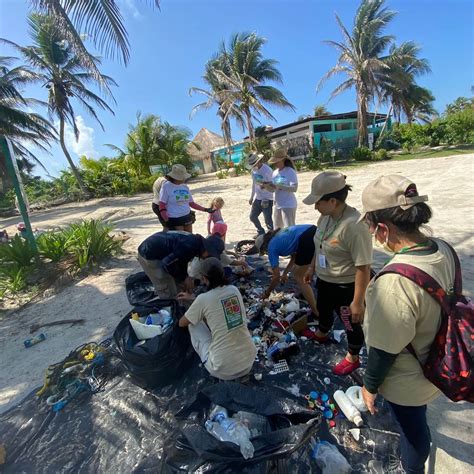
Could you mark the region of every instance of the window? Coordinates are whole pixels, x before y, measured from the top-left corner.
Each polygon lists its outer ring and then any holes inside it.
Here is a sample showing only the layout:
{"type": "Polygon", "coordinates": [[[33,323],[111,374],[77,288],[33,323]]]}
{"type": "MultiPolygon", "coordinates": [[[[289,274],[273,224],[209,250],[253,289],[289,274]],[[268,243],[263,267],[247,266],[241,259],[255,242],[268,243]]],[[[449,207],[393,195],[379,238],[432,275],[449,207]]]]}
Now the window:
{"type": "Polygon", "coordinates": [[[318,125],[314,125],[313,129],[315,134],[316,133],[331,132],[332,130],[331,124],[320,124],[318,125]]]}
{"type": "Polygon", "coordinates": [[[305,131],[309,131],[308,126],[304,126],[289,132],[291,134],[300,133],[298,132],[305,131]]]}
{"type": "Polygon", "coordinates": [[[350,130],[354,128],[352,122],[344,122],[340,123],[336,123],[335,126],[335,130],[337,131],[350,130]]]}

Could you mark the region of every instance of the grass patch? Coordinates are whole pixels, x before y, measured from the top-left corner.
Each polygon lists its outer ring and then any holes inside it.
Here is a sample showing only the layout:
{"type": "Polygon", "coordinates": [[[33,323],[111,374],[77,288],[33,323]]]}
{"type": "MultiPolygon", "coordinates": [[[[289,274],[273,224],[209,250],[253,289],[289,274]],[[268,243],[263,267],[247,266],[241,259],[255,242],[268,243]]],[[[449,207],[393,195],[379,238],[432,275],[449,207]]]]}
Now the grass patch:
{"type": "Polygon", "coordinates": [[[459,146],[452,148],[447,148],[440,150],[427,150],[410,152],[404,153],[397,155],[393,155],[393,161],[403,161],[415,159],[440,158],[455,155],[460,155],[474,153],[474,144],[470,145],[465,145],[459,146]]]}

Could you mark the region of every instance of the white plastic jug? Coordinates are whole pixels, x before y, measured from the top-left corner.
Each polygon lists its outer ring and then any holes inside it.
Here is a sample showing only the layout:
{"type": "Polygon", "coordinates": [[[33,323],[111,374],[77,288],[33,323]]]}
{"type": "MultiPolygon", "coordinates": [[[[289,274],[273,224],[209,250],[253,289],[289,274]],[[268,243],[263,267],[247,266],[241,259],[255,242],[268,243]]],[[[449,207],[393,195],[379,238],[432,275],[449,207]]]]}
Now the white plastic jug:
{"type": "Polygon", "coordinates": [[[352,403],[360,412],[364,412],[368,411],[367,407],[362,397],[362,387],[358,386],[352,386],[347,389],[345,393],[348,398],[352,403]]]}
{"type": "Polygon", "coordinates": [[[336,402],[341,410],[347,418],[357,426],[359,427],[363,425],[363,420],[359,411],[352,403],[346,395],[342,390],[338,390],[334,393],[333,397],[336,402]]]}

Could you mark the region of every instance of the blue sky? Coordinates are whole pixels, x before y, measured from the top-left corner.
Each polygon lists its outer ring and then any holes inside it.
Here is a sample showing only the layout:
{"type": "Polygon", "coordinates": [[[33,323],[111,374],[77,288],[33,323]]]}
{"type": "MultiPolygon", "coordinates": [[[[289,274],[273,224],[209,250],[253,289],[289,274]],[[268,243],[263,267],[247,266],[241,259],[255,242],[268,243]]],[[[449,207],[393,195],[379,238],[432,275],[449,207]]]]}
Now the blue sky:
{"type": "MultiPolygon", "coordinates": [[[[205,63],[218,48],[221,41],[228,38],[233,32],[254,31],[269,40],[264,49],[264,56],[278,60],[284,83],[281,88],[287,97],[297,108],[296,112],[277,109],[270,109],[280,125],[293,121],[300,115],[310,114],[315,104],[326,104],[331,92],[342,78],[329,81],[321,92],[315,92],[319,78],[336,62],[336,51],[323,43],[324,39],[342,39],[334,18],[335,11],[349,28],[359,2],[354,0],[238,0],[162,0],[161,11],[151,9],[145,0],[118,0],[124,14],[131,44],[131,60],[127,69],[118,62],[104,60],[102,72],[113,77],[120,86],[113,91],[116,101],[115,116],[105,112],[100,113],[105,132],[79,105],[76,109],[82,138],[75,144],[71,133],[67,139],[74,158],[83,153],[97,157],[112,154],[104,144],[109,143],[121,146],[130,123],[134,123],[137,111],[156,114],[173,124],[187,126],[195,135],[203,126],[219,133],[219,123],[213,110],[199,113],[190,119],[190,111],[200,100],[199,96],[190,97],[187,90],[192,86],[203,86],[201,77],[205,63]]],[[[440,111],[458,96],[470,96],[473,83],[474,3],[470,0],[391,0],[387,5],[399,13],[387,31],[395,36],[397,42],[413,40],[422,46],[422,56],[430,60],[432,73],[421,78],[418,83],[432,90],[436,98],[436,108],[440,111]]],[[[0,36],[24,45],[30,44],[27,29],[28,4],[26,0],[0,0],[0,36]]],[[[356,110],[354,92],[347,92],[326,105],[334,113],[356,110]]],[[[58,146],[52,146],[53,156],[41,156],[42,160],[53,175],[66,165],[58,146]]],[[[24,91],[27,97],[46,98],[45,89],[35,86],[24,91]]],[[[243,133],[235,126],[233,132],[235,140],[242,137],[243,133]]],[[[7,47],[0,45],[0,54],[13,54],[7,47]]]]}

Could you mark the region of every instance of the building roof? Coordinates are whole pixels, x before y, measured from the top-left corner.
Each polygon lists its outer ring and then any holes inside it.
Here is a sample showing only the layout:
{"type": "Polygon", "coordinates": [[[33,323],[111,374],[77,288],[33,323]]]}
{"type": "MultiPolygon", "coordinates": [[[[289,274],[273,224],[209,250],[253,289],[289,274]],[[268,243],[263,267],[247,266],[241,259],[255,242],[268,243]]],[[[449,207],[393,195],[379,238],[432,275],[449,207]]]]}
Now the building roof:
{"type": "MultiPolygon", "coordinates": [[[[277,127],[271,129],[266,132],[268,134],[298,125],[313,121],[328,120],[357,119],[357,111],[353,111],[351,112],[336,114],[332,114],[320,116],[312,116],[284,125],[277,127]]],[[[370,120],[377,119],[386,119],[387,115],[385,114],[375,114],[371,112],[368,112],[367,115],[370,120]]]]}
{"type": "Polygon", "coordinates": [[[192,141],[198,145],[196,148],[191,142],[188,146],[188,151],[190,155],[193,160],[200,160],[209,157],[211,150],[215,148],[224,146],[224,139],[219,135],[203,127],[196,135],[192,141]]]}

